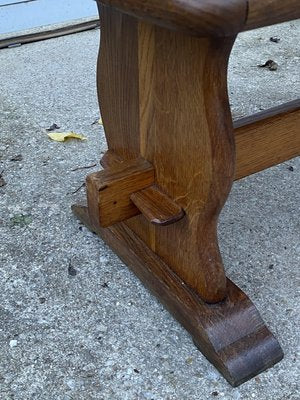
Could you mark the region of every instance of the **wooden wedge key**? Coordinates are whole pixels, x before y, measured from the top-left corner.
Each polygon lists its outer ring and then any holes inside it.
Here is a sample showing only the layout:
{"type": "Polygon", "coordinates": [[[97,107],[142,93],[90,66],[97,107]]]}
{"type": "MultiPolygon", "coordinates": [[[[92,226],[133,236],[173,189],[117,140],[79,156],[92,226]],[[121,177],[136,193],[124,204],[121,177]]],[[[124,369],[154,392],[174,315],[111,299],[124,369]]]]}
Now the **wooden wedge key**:
{"type": "Polygon", "coordinates": [[[105,169],[87,176],[87,206],[73,206],[73,212],[83,223],[102,238],[190,333],[197,347],[233,386],[237,386],[272,366],[284,356],[278,342],[266,326],[254,305],[244,292],[226,277],[217,237],[218,218],[230,192],[233,181],[254,173],[300,154],[300,100],[233,122],[227,92],[227,77],[228,61],[232,47],[239,32],[293,19],[300,18],[299,0],[280,1],[276,0],[203,0],[199,1],[181,0],[159,1],[149,0],[97,0],[100,15],[101,37],[97,77],[99,101],[108,149],[100,162],[105,169]]]}
{"type": "Polygon", "coordinates": [[[161,192],[158,188],[154,186],[149,187],[134,193],[129,197],[132,201],[141,212],[148,221],[154,224],[161,225],[169,225],[179,220],[184,217],[184,212],[180,206],[179,206],[166,195],[161,192]]]}

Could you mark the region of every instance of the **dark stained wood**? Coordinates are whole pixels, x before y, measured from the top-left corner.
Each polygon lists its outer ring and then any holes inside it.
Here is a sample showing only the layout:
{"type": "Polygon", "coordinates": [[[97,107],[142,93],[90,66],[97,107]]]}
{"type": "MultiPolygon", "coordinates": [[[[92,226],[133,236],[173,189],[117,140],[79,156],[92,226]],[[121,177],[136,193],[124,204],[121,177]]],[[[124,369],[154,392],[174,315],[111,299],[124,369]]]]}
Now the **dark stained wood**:
{"type": "Polygon", "coordinates": [[[281,119],[288,115],[292,113],[297,113],[300,109],[300,99],[297,99],[271,108],[257,113],[249,116],[243,117],[233,121],[234,129],[236,130],[252,124],[265,121],[265,122],[273,117],[280,117],[281,119]]]}
{"type": "Polygon", "coordinates": [[[135,205],[141,212],[146,219],[151,223],[163,226],[169,225],[176,222],[184,217],[184,212],[180,206],[179,206],[171,199],[166,195],[160,191],[155,185],[149,187],[134,193],[129,197],[135,205]]]}
{"type": "Polygon", "coordinates": [[[134,272],[143,283],[162,303],[169,311],[185,328],[192,336],[196,345],[207,358],[223,375],[231,385],[237,386],[278,362],[283,358],[282,350],[277,341],[265,325],[254,305],[242,291],[228,279],[227,281],[228,293],[225,301],[212,305],[207,304],[176,275],[168,265],[153,252],[123,223],[104,229],[99,227],[95,229],[89,219],[87,207],[73,206],[73,212],[83,223],[98,234],[134,272]]]}
{"type": "Polygon", "coordinates": [[[93,173],[87,176],[86,184],[88,200],[89,210],[93,210],[91,218],[95,220],[95,226],[99,223],[101,227],[106,227],[121,221],[126,220],[140,213],[130,198],[130,195],[153,184],[154,182],[154,170],[152,165],[145,160],[140,158],[124,162],[122,165],[117,165],[99,172],[93,173]]]}
{"type": "Polygon", "coordinates": [[[195,0],[171,0],[167,1],[157,0],[97,0],[101,3],[133,16],[138,17],[146,21],[155,23],[166,28],[179,30],[193,35],[202,36],[231,36],[241,31],[246,19],[247,5],[246,0],[203,0],[199,1],[195,0]]]}
{"type": "Polygon", "coordinates": [[[300,18],[300,5],[299,0],[248,0],[248,14],[245,29],[251,29],[283,22],[300,18]]]}
{"type": "Polygon", "coordinates": [[[299,0],[201,0],[171,0],[167,1],[155,0],[97,0],[101,3],[114,8],[122,12],[149,22],[174,30],[178,30],[192,35],[203,36],[213,36],[217,37],[232,36],[242,31],[270,25],[291,20],[300,18],[300,11],[299,0]]]}
{"type": "Polygon", "coordinates": [[[297,156],[300,155],[300,100],[296,100],[291,102],[239,120],[234,123],[235,130],[236,152],[236,167],[235,180],[239,179],[297,156]]]}

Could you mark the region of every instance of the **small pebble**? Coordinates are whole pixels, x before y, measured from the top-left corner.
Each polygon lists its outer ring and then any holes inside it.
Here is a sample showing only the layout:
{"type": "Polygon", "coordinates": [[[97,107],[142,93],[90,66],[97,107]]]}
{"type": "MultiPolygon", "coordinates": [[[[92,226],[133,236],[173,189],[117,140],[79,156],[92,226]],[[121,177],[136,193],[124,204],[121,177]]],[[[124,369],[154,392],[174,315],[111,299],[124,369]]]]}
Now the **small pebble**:
{"type": "Polygon", "coordinates": [[[67,379],[69,380],[66,380],[66,385],[70,388],[68,389],[74,390],[76,388],[76,384],[75,380],[71,379],[67,379]]]}
{"type": "Polygon", "coordinates": [[[77,274],[77,270],[71,265],[69,265],[68,270],[68,274],[71,276],[76,276],[77,274]]]}
{"type": "Polygon", "coordinates": [[[108,332],[107,331],[107,327],[103,325],[100,324],[98,327],[98,331],[102,333],[108,332]]]}
{"type": "Polygon", "coordinates": [[[276,43],[278,43],[280,40],[280,38],[276,37],[270,37],[270,41],[276,43]]]}
{"type": "Polygon", "coordinates": [[[17,346],[18,345],[18,341],[16,340],[10,340],[9,345],[12,349],[13,348],[17,346]]]}

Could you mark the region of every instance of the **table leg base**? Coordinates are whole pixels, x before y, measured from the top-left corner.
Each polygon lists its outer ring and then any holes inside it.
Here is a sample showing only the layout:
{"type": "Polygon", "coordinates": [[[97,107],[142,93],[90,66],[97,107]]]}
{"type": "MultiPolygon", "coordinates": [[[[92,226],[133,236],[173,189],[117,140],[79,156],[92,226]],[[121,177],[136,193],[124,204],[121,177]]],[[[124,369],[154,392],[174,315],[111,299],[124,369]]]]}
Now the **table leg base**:
{"type": "Polygon", "coordinates": [[[232,386],[237,386],[250,379],[273,365],[282,359],[283,353],[279,343],[266,326],[254,305],[242,290],[228,279],[227,281],[228,295],[224,301],[216,304],[207,304],[176,275],[166,263],[160,258],[124,223],[119,223],[108,228],[95,227],[90,220],[87,207],[74,205],[72,209],[74,213],[89,229],[98,234],[129,267],[142,282],[161,302],[192,336],[195,344],[205,356],[220,372],[232,386]]]}

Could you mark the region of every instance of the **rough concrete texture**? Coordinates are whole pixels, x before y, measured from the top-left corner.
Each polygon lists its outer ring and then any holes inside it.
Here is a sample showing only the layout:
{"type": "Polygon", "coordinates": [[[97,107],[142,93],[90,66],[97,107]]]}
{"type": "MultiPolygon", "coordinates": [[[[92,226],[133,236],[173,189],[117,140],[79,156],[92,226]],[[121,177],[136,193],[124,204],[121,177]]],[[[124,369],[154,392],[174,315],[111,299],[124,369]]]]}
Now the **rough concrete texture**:
{"type": "MultiPolygon", "coordinates": [[[[220,242],[228,275],[250,295],[268,325],[282,344],[285,354],[284,360],[258,377],[237,388],[232,388],[196,349],[187,333],[150,294],[98,237],[91,233],[72,216],[70,205],[85,198],[83,188],[72,194],[84,181],[84,177],[99,167],[72,171],[76,168],[95,164],[106,147],[102,126],[91,124],[99,116],[95,85],[95,68],[98,46],[99,32],[92,31],[0,51],[1,101],[0,171],[7,185],[0,187],[0,286],[0,399],[82,400],[163,400],[224,399],[299,400],[297,381],[299,370],[297,350],[298,344],[299,310],[297,292],[297,270],[299,263],[299,209],[300,159],[295,159],[235,183],[229,200],[222,214],[219,229],[220,242]],[[59,124],[62,131],[71,130],[85,134],[89,140],[58,143],[49,140],[45,130],[53,123],[59,124]]],[[[242,34],[239,38],[234,49],[230,67],[230,89],[234,116],[244,115],[299,97],[300,82],[299,63],[299,21],[242,34]],[[277,72],[256,67],[271,58],[279,64],[277,72]],[[269,42],[270,35],[280,37],[280,43],[269,42]]]]}

